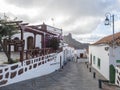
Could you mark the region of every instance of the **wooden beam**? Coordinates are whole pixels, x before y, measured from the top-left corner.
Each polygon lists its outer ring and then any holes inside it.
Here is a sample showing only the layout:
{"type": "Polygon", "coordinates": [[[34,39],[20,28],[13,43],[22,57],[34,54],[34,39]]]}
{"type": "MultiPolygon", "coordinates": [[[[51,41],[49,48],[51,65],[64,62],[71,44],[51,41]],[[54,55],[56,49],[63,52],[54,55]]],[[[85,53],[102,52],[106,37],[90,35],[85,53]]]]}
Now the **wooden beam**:
{"type": "Polygon", "coordinates": [[[28,25],[30,23],[21,23],[21,25],[28,25]]]}

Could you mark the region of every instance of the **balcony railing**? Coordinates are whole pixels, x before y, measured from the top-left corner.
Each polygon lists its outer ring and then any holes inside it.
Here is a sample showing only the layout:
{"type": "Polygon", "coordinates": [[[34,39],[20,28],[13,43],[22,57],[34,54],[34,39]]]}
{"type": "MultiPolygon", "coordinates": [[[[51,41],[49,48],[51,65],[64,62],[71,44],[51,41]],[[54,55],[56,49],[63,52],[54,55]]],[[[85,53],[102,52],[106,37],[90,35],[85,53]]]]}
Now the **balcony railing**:
{"type": "Polygon", "coordinates": [[[51,48],[43,48],[41,49],[38,48],[34,49],[26,50],[24,51],[26,55],[26,59],[33,58],[46,55],[48,54],[61,52],[62,50],[62,48],[57,49],[59,50],[54,50],[51,48]]]}

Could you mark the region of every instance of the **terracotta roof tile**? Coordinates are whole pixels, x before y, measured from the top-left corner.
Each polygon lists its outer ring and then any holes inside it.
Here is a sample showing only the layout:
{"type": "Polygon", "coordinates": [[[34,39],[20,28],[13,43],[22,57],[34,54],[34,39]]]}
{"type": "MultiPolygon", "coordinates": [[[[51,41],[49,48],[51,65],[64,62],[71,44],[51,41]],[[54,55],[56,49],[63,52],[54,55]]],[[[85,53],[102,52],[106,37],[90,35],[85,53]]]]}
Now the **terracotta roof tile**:
{"type": "MultiPolygon", "coordinates": [[[[112,44],[113,40],[113,35],[108,35],[110,36],[107,36],[103,38],[92,44],[92,45],[103,44],[112,44]]],[[[114,40],[116,44],[120,44],[120,31],[119,33],[115,33],[114,36],[114,40]]]]}

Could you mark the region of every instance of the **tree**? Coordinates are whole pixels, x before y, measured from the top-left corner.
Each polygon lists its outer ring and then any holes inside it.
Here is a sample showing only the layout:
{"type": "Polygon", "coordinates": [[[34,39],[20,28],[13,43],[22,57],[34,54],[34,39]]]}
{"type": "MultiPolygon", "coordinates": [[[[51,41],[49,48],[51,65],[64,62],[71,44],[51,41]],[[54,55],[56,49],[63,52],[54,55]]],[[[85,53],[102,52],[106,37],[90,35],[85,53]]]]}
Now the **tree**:
{"type": "Polygon", "coordinates": [[[56,37],[54,37],[50,38],[47,42],[47,45],[48,49],[49,47],[53,49],[53,50],[57,50],[59,47],[60,40],[56,37]]]}
{"type": "Polygon", "coordinates": [[[15,22],[14,24],[12,20],[12,22],[5,19],[1,19],[0,22],[0,45],[3,50],[3,51],[7,57],[8,58],[8,62],[11,63],[12,63],[12,60],[10,56],[10,45],[7,47],[9,47],[8,51],[5,46],[4,47],[3,39],[9,39],[10,40],[13,34],[14,35],[16,32],[17,34],[17,28],[15,22]]]}

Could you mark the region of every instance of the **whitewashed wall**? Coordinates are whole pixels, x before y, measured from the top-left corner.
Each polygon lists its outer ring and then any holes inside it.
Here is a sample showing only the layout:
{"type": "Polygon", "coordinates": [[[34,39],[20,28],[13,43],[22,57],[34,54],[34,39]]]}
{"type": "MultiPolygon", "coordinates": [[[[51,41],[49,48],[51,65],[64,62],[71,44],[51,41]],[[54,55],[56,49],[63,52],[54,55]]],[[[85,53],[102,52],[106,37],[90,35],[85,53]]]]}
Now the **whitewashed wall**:
{"type": "Polygon", "coordinates": [[[81,53],[82,54],[85,55],[86,53],[86,49],[78,49],[77,48],[76,53],[79,58],[81,53]]]}
{"type": "Polygon", "coordinates": [[[120,46],[115,46],[114,51],[111,47],[110,50],[110,55],[109,53],[110,59],[110,64],[112,64],[116,67],[118,65],[120,65],[120,63],[117,63],[116,60],[120,60],[120,46]]]}
{"type": "Polygon", "coordinates": [[[36,42],[35,47],[37,47],[41,48],[41,42],[42,44],[41,39],[41,35],[37,34],[36,37],[36,42]]]}
{"type": "Polygon", "coordinates": [[[38,57],[31,59],[23,61],[23,63],[20,62],[15,64],[9,65],[2,67],[0,67],[0,87],[14,83],[22,81],[33,78],[41,76],[54,72],[54,71],[59,69],[60,67],[60,57],[61,55],[62,65],[63,63],[63,52],[59,52],[61,53],[54,53],[47,55],[39,57],[38,57]],[[31,70],[30,68],[31,66],[31,70]]]}
{"type": "Polygon", "coordinates": [[[90,45],[89,48],[89,63],[90,61],[90,56],[92,53],[92,66],[98,71],[108,80],[109,80],[109,50],[107,51],[106,52],[105,47],[109,47],[106,45],[95,45],[97,46],[93,45],[90,45]],[[99,65],[101,65],[99,69],[97,65],[98,59],[99,57],[101,60],[101,64],[99,65]],[[94,65],[93,62],[93,56],[95,56],[95,61],[96,61],[94,65]]]}
{"type": "Polygon", "coordinates": [[[63,53],[65,58],[63,59],[68,60],[73,60],[75,56],[75,49],[72,47],[67,46],[63,47],[63,53]]]}
{"type": "MultiPolygon", "coordinates": [[[[25,32],[24,31],[24,36],[23,37],[25,38],[23,38],[25,41],[25,46],[24,48],[26,51],[27,47],[27,39],[30,35],[31,36],[34,38],[34,34],[33,33],[25,32]]],[[[41,48],[41,35],[37,34],[36,37],[36,41],[35,46],[41,48]]],[[[11,38],[14,39],[15,37],[19,37],[17,38],[21,39],[21,34],[19,33],[20,34],[16,34],[11,38]]],[[[11,51],[15,50],[14,49],[13,45],[11,48],[11,51]]]]}

